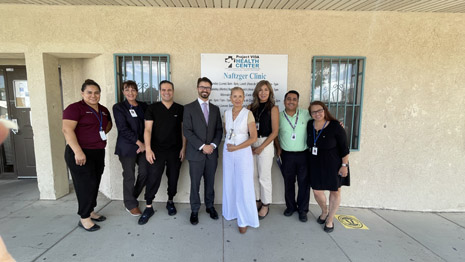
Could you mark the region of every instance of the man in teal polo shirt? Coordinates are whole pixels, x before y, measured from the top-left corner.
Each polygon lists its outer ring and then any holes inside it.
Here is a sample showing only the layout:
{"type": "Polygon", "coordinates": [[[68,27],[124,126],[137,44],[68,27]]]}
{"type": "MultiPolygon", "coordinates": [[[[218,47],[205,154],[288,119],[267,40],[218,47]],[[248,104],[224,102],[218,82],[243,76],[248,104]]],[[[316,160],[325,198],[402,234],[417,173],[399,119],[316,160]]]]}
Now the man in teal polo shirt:
{"type": "Polygon", "coordinates": [[[278,157],[281,157],[282,165],[281,169],[284,180],[286,209],[283,215],[290,216],[297,210],[299,214],[299,220],[303,222],[307,222],[307,214],[309,209],[310,189],[306,155],[307,145],[307,124],[310,119],[310,115],[308,110],[298,108],[299,96],[299,92],[292,90],[286,93],[284,100],[285,110],[280,113],[279,122],[279,133],[276,144],[278,157]],[[297,202],[295,196],[295,184],[297,178],[298,189],[297,202]]]}

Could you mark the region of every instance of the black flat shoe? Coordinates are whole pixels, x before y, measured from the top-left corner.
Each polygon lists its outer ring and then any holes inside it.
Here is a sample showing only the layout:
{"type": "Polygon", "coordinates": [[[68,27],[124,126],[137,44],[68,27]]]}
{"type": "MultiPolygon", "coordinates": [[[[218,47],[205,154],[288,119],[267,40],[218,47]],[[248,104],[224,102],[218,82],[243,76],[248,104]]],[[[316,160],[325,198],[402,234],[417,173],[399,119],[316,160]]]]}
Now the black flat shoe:
{"type": "Polygon", "coordinates": [[[317,219],[317,223],[322,224],[324,224],[325,223],[328,216],[324,219],[325,220],[320,219],[320,215],[317,219]]]}
{"type": "Polygon", "coordinates": [[[91,218],[91,220],[98,222],[102,222],[106,220],[107,218],[105,216],[101,215],[100,217],[96,218],[91,218]]]}
{"type": "Polygon", "coordinates": [[[143,225],[147,223],[152,215],[154,214],[154,211],[152,207],[148,207],[150,208],[146,208],[141,216],[138,221],[139,226],[140,225],[143,225]]]}
{"type": "Polygon", "coordinates": [[[307,222],[308,219],[307,214],[308,213],[302,212],[300,213],[299,214],[299,220],[302,222],[307,222]]]}
{"type": "Polygon", "coordinates": [[[257,207],[257,211],[261,211],[260,210],[263,206],[263,202],[262,204],[261,200],[256,200],[257,207]]]}
{"type": "Polygon", "coordinates": [[[259,220],[263,220],[269,213],[270,207],[269,209],[269,204],[266,205],[264,204],[263,203],[262,208],[265,207],[267,207],[268,208],[267,213],[263,216],[258,215],[259,219],[259,220]]]}
{"type": "Polygon", "coordinates": [[[190,223],[193,225],[197,225],[199,221],[198,218],[198,212],[192,212],[190,218],[190,223]]]}
{"type": "Polygon", "coordinates": [[[207,207],[206,212],[209,213],[211,218],[215,220],[217,220],[219,217],[217,212],[214,207],[210,207],[212,208],[208,208],[207,207]]]}
{"type": "Polygon", "coordinates": [[[99,230],[100,228],[100,226],[96,224],[95,224],[90,228],[86,229],[88,228],[85,228],[81,222],[80,220],[78,223],[78,226],[89,232],[93,232],[99,230]]]}
{"type": "Polygon", "coordinates": [[[324,231],[328,233],[329,233],[333,232],[334,228],[334,224],[333,222],[333,227],[327,227],[325,224],[324,229],[324,231]]]}

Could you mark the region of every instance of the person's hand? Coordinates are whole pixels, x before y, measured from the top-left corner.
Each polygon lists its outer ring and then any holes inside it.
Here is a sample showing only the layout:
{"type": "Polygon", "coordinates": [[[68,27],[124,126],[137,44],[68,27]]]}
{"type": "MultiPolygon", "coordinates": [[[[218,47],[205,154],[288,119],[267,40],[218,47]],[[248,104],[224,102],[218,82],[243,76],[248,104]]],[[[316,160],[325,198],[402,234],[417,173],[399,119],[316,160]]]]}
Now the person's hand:
{"type": "Polygon", "coordinates": [[[146,150],[145,148],[145,144],[141,142],[140,143],[136,143],[138,146],[138,148],[136,152],[137,154],[145,151],[146,150]]]}
{"type": "Polygon", "coordinates": [[[348,167],[341,166],[339,170],[338,174],[343,177],[347,177],[348,173],[348,167]]]}
{"type": "Polygon", "coordinates": [[[227,151],[229,152],[233,152],[237,150],[237,146],[236,146],[232,144],[227,144],[227,151]]]}
{"type": "Polygon", "coordinates": [[[179,155],[180,161],[182,162],[184,160],[185,156],[185,149],[181,149],[179,155]]]}
{"type": "Polygon", "coordinates": [[[260,146],[252,149],[252,153],[255,155],[260,155],[264,149],[260,146]]]}
{"type": "Polygon", "coordinates": [[[276,154],[279,158],[281,156],[282,150],[281,148],[277,148],[276,150],[276,154]]]}
{"type": "Polygon", "coordinates": [[[202,149],[203,153],[206,154],[212,154],[214,149],[212,145],[204,145],[204,147],[202,149]]]}
{"type": "Polygon", "coordinates": [[[0,122],[0,144],[3,143],[3,142],[8,136],[10,132],[8,131],[10,131],[4,124],[0,122]]]}
{"type": "Polygon", "coordinates": [[[86,161],[86,156],[82,150],[80,151],[75,153],[75,157],[76,165],[82,166],[85,165],[86,161]]]}
{"type": "Polygon", "coordinates": [[[154,152],[151,150],[147,149],[146,152],[146,160],[151,164],[153,164],[156,159],[154,152]]]}
{"type": "Polygon", "coordinates": [[[341,120],[339,123],[342,128],[345,128],[344,124],[341,120]]]}

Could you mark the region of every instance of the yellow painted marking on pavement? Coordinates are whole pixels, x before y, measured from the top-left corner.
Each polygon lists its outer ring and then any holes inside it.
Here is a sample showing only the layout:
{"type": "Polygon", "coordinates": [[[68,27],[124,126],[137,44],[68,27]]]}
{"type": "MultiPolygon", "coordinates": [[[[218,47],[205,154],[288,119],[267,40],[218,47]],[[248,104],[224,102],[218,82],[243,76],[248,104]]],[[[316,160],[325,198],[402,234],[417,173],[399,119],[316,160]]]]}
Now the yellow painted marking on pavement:
{"type": "Polygon", "coordinates": [[[346,215],[335,215],[336,219],[346,228],[351,229],[360,229],[369,230],[369,228],[354,216],[346,215]]]}

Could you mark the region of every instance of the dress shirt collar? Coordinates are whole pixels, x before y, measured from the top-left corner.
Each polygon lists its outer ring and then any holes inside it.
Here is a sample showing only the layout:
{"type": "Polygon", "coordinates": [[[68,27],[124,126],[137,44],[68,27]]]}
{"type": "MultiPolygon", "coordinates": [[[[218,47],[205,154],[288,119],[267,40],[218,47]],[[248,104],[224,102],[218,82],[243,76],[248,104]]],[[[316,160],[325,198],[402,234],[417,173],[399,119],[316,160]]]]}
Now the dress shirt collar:
{"type": "Polygon", "coordinates": [[[297,116],[298,113],[299,115],[300,109],[301,108],[296,108],[296,111],[293,116],[291,116],[288,114],[287,113],[285,109],[284,108],[283,113],[287,115],[288,117],[292,117],[293,118],[297,116]]]}
{"type": "Polygon", "coordinates": [[[207,105],[209,105],[209,101],[210,100],[204,101],[199,98],[198,97],[198,101],[201,106],[203,103],[207,103],[207,105]]]}

